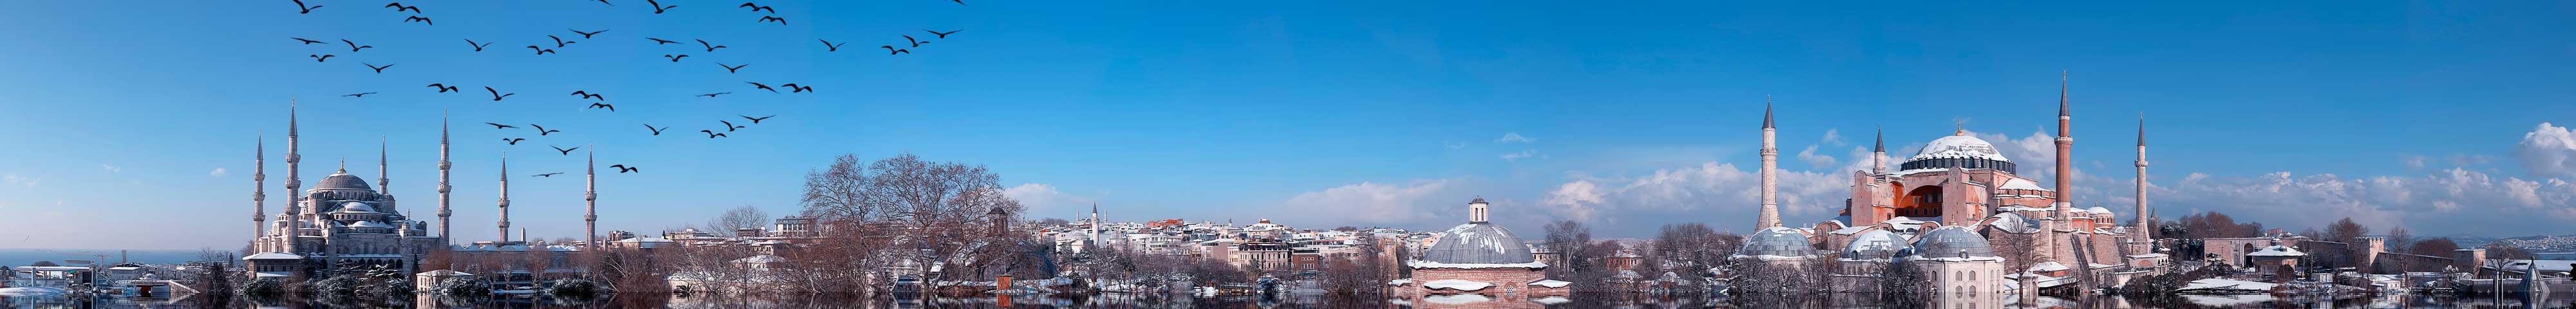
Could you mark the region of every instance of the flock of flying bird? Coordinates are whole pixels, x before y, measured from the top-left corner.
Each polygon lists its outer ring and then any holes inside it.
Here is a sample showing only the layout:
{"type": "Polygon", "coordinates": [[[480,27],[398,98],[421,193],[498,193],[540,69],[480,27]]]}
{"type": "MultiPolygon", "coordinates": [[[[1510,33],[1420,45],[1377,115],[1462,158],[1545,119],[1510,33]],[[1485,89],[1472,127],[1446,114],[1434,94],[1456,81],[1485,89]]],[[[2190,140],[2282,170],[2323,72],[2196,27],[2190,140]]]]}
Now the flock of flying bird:
{"type": "MultiPolygon", "coordinates": [[[[775,85],[746,81],[755,90],[763,90],[773,93],[795,93],[818,92],[811,84],[783,83],[775,85]]],[[[607,103],[604,93],[576,89],[569,94],[579,99],[589,99],[585,110],[595,109],[616,112],[616,105],[607,103]]],[[[431,19],[423,16],[421,7],[392,2],[383,6],[396,12],[413,14],[402,19],[403,23],[419,23],[425,26],[434,25],[431,19]]],[[[668,62],[679,62],[691,56],[685,52],[712,53],[728,47],[701,39],[689,39],[701,46],[681,52],[662,55],[668,62]]],[[[544,41],[528,46],[536,55],[557,54],[557,48],[566,48],[580,42],[555,35],[545,35],[550,39],[552,48],[544,41]]],[[[909,35],[900,35],[906,42],[881,46],[891,55],[910,54],[912,49],[931,43],[909,35]]],[[[727,133],[749,128],[729,120],[719,120],[720,128],[696,130],[711,139],[729,137],[727,133]]],[[[736,7],[758,13],[778,14],[774,7],[745,2],[736,7]]],[[[354,54],[376,47],[345,39],[336,39],[348,48],[347,53],[354,54]]],[[[645,0],[655,14],[665,14],[679,5],[662,5],[658,0],[645,0]]],[[[483,86],[493,101],[502,101],[516,94],[502,92],[490,86],[483,86]]],[[[581,40],[590,40],[610,30],[586,31],[568,29],[581,40]]],[[[426,85],[437,93],[462,92],[457,86],[440,83],[426,85]]],[[[309,5],[302,0],[292,0],[297,6],[300,14],[309,14],[325,5],[309,5]]],[[[548,129],[538,124],[527,124],[541,138],[564,131],[548,129]]],[[[788,20],[774,15],[760,16],[755,22],[785,25],[788,20]]],[[[360,62],[374,73],[381,74],[396,64],[377,65],[370,62],[360,62]]],[[[963,30],[939,31],[924,29],[934,39],[944,39],[963,30]]],[[[737,73],[750,64],[727,64],[715,63],[729,74],[737,73]]],[[[755,126],[776,116],[762,116],[736,115],[755,126]]],[[[493,43],[464,39],[473,52],[480,52],[493,43]]],[[[848,42],[838,43],[818,38],[827,52],[836,52],[848,42]]],[[[308,54],[316,62],[327,62],[334,57],[342,56],[329,52],[308,54]]],[[[659,136],[671,127],[642,124],[652,136],[659,136]]],[[[641,169],[623,164],[611,165],[620,173],[638,173],[641,169]]],[[[299,37],[290,37],[303,45],[326,44],[330,42],[299,37]]],[[[499,138],[507,145],[516,145],[530,138],[520,136],[499,138]]],[[[683,43],[679,41],[645,37],[654,46],[683,43]]],[[[581,147],[548,146],[562,155],[568,155],[581,147]]],[[[496,130],[521,129],[515,125],[485,122],[496,130]]],[[[342,95],[342,97],[362,98],[379,92],[365,92],[342,95]]],[[[712,98],[734,92],[714,92],[692,96],[712,98]]],[[[532,174],[537,177],[549,177],[563,173],[532,174]]],[[[594,0],[610,6],[616,6],[608,0],[594,0]]],[[[963,6],[962,0],[949,0],[963,6]]]]}

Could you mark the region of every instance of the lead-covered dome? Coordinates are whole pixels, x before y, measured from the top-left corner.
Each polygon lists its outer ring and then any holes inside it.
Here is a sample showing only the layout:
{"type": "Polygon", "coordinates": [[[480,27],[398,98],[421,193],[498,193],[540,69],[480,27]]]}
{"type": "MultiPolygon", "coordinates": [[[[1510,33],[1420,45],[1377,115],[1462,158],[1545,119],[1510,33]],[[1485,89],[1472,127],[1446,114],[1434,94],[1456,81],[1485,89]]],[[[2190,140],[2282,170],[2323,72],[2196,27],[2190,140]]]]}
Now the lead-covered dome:
{"type": "Polygon", "coordinates": [[[321,180],[312,189],[316,190],[335,189],[364,190],[372,190],[364,180],[353,175],[348,174],[343,171],[328,176],[321,180]]]}
{"type": "Polygon", "coordinates": [[[1938,138],[1925,145],[1919,152],[1900,165],[1900,170],[1944,169],[1954,167],[1966,169],[1992,169],[2017,173],[2015,164],[2001,154],[1990,142],[1962,133],[1938,138]]]}
{"type": "Polygon", "coordinates": [[[1503,264],[1530,263],[1536,260],[1526,245],[1506,228],[1486,222],[1473,222],[1454,227],[1440,235],[1432,246],[1423,253],[1422,261],[1449,264],[1503,264]]]}
{"type": "Polygon", "coordinates": [[[1847,244],[1846,249],[1842,254],[1842,259],[1857,260],[1871,260],[1884,259],[1894,256],[1897,252],[1906,247],[1896,235],[1890,231],[1873,229],[1854,236],[1851,242],[1847,244]]]}
{"type": "Polygon", "coordinates": [[[1910,249],[1906,252],[1910,259],[1974,259],[1997,258],[1988,240],[1968,228],[1957,226],[1948,226],[1930,230],[1920,235],[1910,249]]]}
{"type": "Polygon", "coordinates": [[[1805,234],[1791,228],[1783,227],[1772,227],[1757,232],[1746,240],[1745,246],[1739,251],[1738,256],[1769,257],[1808,257],[1814,254],[1813,246],[1809,243],[1805,234]]]}

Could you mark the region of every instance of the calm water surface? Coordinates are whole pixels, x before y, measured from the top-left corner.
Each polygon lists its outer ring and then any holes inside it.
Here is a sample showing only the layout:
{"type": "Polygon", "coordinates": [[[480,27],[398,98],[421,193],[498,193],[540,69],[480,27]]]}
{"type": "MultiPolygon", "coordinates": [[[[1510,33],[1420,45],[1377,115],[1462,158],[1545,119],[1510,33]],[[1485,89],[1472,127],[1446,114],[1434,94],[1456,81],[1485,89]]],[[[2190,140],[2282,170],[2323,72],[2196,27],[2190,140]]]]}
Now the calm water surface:
{"type": "MultiPolygon", "coordinates": [[[[407,302],[390,303],[335,299],[296,298],[268,300],[219,300],[205,299],[161,300],[33,298],[0,298],[10,308],[483,308],[987,308],[1876,308],[1883,307],[1863,297],[1848,295],[1826,295],[1803,299],[1795,303],[1744,303],[1716,299],[1633,297],[1582,297],[1536,301],[1495,300],[1483,302],[1447,303],[1440,301],[1342,299],[1312,296],[1281,299],[1250,297],[1208,298],[1147,298],[1127,295],[1081,298],[1030,297],[921,300],[800,298],[762,299],[687,297],[658,294],[629,294],[588,301],[545,299],[494,299],[464,300],[417,297],[407,302]]],[[[2556,298],[2527,307],[2521,300],[2465,299],[2392,296],[2347,298],[2339,300],[2290,299],[2265,296],[2190,296],[2180,302],[2162,304],[2109,297],[2079,299],[2041,298],[2037,306],[2015,306],[1997,298],[1969,297],[1970,301],[1950,301],[1931,304],[1926,308],[2534,308],[2576,308],[2576,299],[2556,298]]]]}

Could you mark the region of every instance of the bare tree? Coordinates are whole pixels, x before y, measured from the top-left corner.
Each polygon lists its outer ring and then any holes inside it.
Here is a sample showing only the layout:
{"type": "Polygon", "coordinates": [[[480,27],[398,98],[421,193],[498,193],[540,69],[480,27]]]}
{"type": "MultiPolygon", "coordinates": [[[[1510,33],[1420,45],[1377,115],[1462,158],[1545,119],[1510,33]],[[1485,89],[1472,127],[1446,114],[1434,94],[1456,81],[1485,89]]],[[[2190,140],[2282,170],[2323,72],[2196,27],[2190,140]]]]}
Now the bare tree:
{"type": "Polygon", "coordinates": [[[736,230],[746,228],[761,228],[773,219],[768,213],[756,207],[746,204],[726,211],[705,223],[707,228],[714,230],[709,232],[723,234],[729,236],[736,230]]]}
{"type": "MultiPolygon", "coordinates": [[[[992,246],[1017,243],[1013,233],[991,230],[991,213],[1019,213],[1023,206],[1003,194],[998,175],[983,166],[959,163],[931,162],[910,154],[864,163],[854,155],[842,155],[826,169],[807,173],[802,212],[830,225],[900,233],[891,239],[855,242],[871,246],[838,248],[873,252],[844,252],[866,257],[836,259],[875,265],[874,257],[902,259],[921,274],[934,265],[944,265],[945,269],[983,269],[985,264],[1005,260],[1005,256],[993,256],[993,252],[1013,252],[1009,250],[986,250],[992,246]],[[904,248],[890,251],[885,248],[904,248]]],[[[838,233],[842,237],[879,237],[885,233],[838,233]]],[[[980,272],[948,272],[941,275],[964,277],[984,275],[980,272]]]]}

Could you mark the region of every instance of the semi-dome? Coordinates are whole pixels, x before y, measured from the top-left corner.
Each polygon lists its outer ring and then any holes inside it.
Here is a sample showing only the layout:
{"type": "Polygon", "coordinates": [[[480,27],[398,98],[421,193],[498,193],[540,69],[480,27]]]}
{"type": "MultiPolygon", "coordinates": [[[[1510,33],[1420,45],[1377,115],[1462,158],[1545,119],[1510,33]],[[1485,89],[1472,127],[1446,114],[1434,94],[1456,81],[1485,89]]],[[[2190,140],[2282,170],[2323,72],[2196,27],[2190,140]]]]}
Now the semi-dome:
{"type": "Polygon", "coordinates": [[[347,202],[342,204],[338,212],[343,213],[355,214],[362,213],[377,213],[373,206],[366,203],[352,201],[354,202],[347,202]]]}
{"type": "Polygon", "coordinates": [[[2100,206],[2096,206],[2088,209],[2089,212],[2100,214],[2109,214],[2113,213],[2108,209],[2100,206]]]}
{"type": "Polygon", "coordinates": [[[1509,264],[1534,262],[1535,258],[1526,245],[1506,228],[1486,222],[1472,222],[1454,227],[1444,232],[1435,240],[1435,244],[1423,252],[1422,261],[1449,264],[1509,264]]]}
{"type": "Polygon", "coordinates": [[[1901,249],[1905,247],[1896,234],[1883,230],[1870,230],[1854,236],[1852,240],[1846,247],[1842,254],[1842,259],[1884,259],[1893,256],[1901,249]]]}
{"type": "Polygon", "coordinates": [[[1899,167],[1904,170],[1941,169],[1955,167],[1969,169],[1991,169],[2016,172],[2016,166],[2007,158],[2000,154],[1999,150],[1990,143],[1981,139],[1963,134],[1941,137],[1930,142],[1899,167]]]}
{"type": "Polygon", "coordinates": [[[1934,229],[1919,236],[1911,248],[1906,250],[1910,258],[1923,259],[1979,258],[1996,258],[1990,243],[1982,236],[1967,228],[1958,226],[1949,226],[1934,229]]]}
{"type": "Polygon", "coordinates": [[[1772,227],[1757,232],[1751,237],[1747,239],[1744,247],[1739,251],[1738,255],[1743,256],[1806,257],[1813,255],[1814,251],[1813,246],[1809,243],[1805,234],[1791,228],[1783,227],[1772,227]]]}
{"type": "Polygon", "coordinates": [[[311,189],[317,190],[334,189],[371,190],[368,184],[362,179],[356,176],[348,174],[344,171],[330,175],[319,181],[317,185],[311,189]]]}

